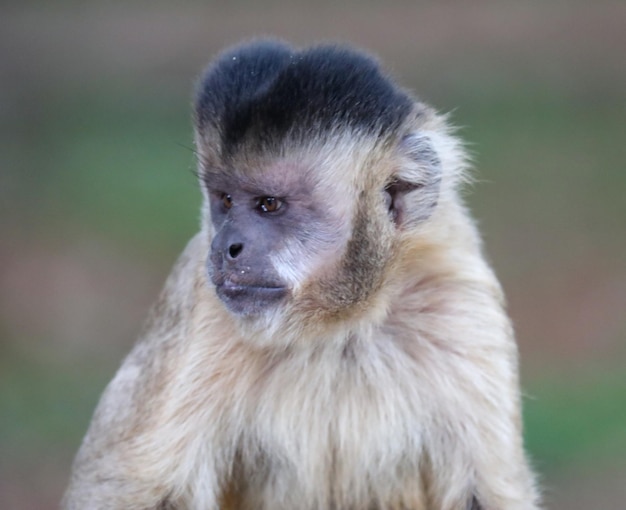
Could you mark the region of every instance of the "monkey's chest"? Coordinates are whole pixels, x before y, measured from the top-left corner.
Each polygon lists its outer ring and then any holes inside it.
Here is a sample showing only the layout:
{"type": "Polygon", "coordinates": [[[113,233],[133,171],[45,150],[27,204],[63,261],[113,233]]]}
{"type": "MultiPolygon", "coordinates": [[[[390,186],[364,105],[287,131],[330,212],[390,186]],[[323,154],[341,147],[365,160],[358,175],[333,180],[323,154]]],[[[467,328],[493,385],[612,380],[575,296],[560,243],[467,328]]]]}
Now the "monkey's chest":
{"type": "Polygon", "coordinates": [[[249,410],[244,435],[237,454],[235,471],[240,494],[255,499],[243,508],[309,508],[302,505],[302,500],[311,501],[311,508],[371,508],[371,501],[388,501],[391,492],[397,495],[394,485],[406,485],[400,480],[412,480],[411,486],[415,488],[419,478],[419,460],[421,447],[420,406],[418,399],[411,389],[400,385],[401,379],[390,374],[381,381],[362,374],[348,373],[333,378],[326,374],[315,377],[293,379],[291,385],[277,383],[268,385],[249,410]],[[264,494],[261,501],[256,500],[259,494],[264,494]]]}

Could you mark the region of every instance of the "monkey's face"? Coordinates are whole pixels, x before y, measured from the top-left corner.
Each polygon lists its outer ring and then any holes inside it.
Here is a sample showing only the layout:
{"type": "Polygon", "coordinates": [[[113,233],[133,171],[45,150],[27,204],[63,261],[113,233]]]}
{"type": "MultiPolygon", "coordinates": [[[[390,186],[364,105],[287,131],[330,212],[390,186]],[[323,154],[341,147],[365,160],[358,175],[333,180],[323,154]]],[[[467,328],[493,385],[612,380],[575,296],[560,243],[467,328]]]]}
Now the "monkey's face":
{"type": "Polygon", "coordinates": [[[271,260],[287,226],[287,205],[284,198],[272,195],[251,193],[228,186],[224,186],[219,189],[211,189],[209,196],[212,221],[216,234],[212,240],[208,268],[212,282],[215,286],[217,294],[231,311],[245,315],[258,312],[283,300],[289,291],[286,284],[272,267],[271,260]]]}
{"type": "Polygon", "coordinates": [[[207,271],[219,297],[230,311],[241,317],[274,317],[280,312],[295,325],[317,319],[317,324],[329,324],[329,317],[344,319],[353,311],[371,311],[370,301],[385,284],[386,270],[393,262],[401,232],[427,221],[438,200],[442,166],[429,136],[422,129],[434,116],[386,78],[369,57],[324,46],[300,52],[281,43],[268,42],[227,51],[209,67],[199,83],[195,107],[196,142],[200,159],[200,172],[208,210],[205,229],[211,240],[207,271]]]}
{"type": "Polygon", "coordinates": [[[256,149],[244,148],[223,159],[206,159],[201,162],[202,184],[209,208],[211,245],[207,263],[208,274],[218,296],[229,310],[237,316],[252,318],[284,311],[293,321],[303,321],[313,318],[326,323],[329,317],[345,318],[352,310],[364,310],[372,297],[384,285],[386,270],[396,256],[401,232],[427,220],[437,199],[438,174],[436,158],[424,137],[404,136],[383,148],[374,140],[342,135],[323,144],[260,153],[256,149]]]}
{"type": "Polygon", "coordinates": [[[314,274],[319,278],[334,271],[347,243],[350,227],[351,211],[345,194],[343,206],[340,197],[341,185],[327,188],[314,177],[312,169],[292,158],[257,163],[254,169],[244,162],[238,162],[230,169],[217,172],[205,171],[203,177],[210,213],[210,219],[213,232],[207,266],[209,276],[218,296],[230,311],[240,316],[253,316],[282,307],[296,299],[303,286],[314,274]]]}

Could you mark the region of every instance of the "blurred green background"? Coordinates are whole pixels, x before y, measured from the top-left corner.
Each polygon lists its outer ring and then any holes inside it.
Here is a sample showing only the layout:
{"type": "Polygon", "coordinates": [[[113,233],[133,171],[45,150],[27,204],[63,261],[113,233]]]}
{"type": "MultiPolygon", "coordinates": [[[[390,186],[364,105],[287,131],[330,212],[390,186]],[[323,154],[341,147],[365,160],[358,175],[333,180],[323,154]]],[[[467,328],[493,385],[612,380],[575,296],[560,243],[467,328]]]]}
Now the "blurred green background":
{"type": "Polygon", "coordinates": [[[521,350],[527,445],[541,477],[550,509],[626,509],[626,118],[626,3],[605,1],[499,2],[321,1],[317,2],[237,1],[179,3],[2,2],[0,14],[0,508],[55,509],[66,483],[71,462],[101,391],[130,347],[174,259],[198,226],[200,198],[193,175],[190,106],[194,78],[219,48],[256,35],[276,35],[302,45],[322,40],[353,42],[378,54],[394,76],[442,111],[450,111],[474,157],[477,179],[466,196],[483,230],[488,253],[504,283],[521,350]]]}

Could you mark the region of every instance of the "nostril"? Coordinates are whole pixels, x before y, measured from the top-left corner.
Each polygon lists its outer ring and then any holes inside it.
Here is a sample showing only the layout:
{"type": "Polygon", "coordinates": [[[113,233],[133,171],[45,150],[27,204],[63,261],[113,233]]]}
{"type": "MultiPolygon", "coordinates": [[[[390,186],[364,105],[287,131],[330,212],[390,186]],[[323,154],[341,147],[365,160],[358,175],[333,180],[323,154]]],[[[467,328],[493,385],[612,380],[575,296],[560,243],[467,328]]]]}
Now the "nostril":
{"type": "Polygon", "coordinates": [[[239,243],[235,243],[230,246],[228,250],[228,254],[231,259],[235,259],[241,252],[243,248],[243,244],[239,243]]]}

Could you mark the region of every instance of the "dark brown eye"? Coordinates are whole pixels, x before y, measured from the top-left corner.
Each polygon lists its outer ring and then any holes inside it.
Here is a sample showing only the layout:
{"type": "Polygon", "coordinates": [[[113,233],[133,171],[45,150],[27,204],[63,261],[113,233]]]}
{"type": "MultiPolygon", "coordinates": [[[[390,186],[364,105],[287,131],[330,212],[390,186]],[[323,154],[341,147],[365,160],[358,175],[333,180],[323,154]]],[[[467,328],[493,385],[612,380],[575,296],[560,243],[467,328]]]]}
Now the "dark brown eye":
{"type": "Polygon", "coordinates": [[[232,199],[231,195],[223,193],[221,196],[221,198],[223,205],[226,209],[230,209],[232,206],[232,199]]]}
{"type": "Polygon", "coordinates": [[[259,199],[258,206],[262,212],[270,213],[278,211],[282,205],[282,201],[274,197],[263,197],[259,199]]]}

